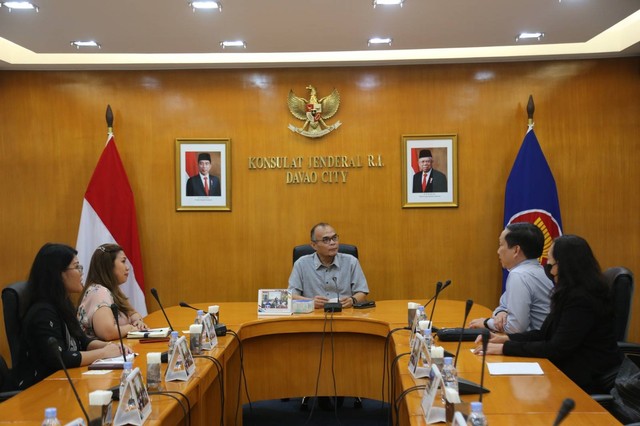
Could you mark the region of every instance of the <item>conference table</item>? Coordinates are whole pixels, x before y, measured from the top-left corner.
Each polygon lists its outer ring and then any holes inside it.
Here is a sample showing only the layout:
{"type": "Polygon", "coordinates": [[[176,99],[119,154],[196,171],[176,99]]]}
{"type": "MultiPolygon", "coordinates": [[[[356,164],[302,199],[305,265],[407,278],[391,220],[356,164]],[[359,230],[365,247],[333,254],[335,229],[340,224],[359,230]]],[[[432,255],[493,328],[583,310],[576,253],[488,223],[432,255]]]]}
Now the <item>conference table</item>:
{"type": "MultiPolygon", "coordinates": [[[[252,401],[308,396],[356,396],[390,402],[394,425],[427,425],[421,403],[423,390],[419,388],[399,398],[403,391],[426,384],[425,380],[413,378],[408,369],[409,333],[407,329],[407,300],[376,301],[376,306],[368,309],[346,309],[338,313],[326,313],[321,310],[285,316],[258,316],[256,302],[219,302],[220,321],[230,330],[225,336],[219,336],[217,347],[195,358],[196,371],[188,381],[163,382],[163,388],[174,396],[151,394],[152,412],[146,424],[176,425],[187,424],[189,418],[192,425],[210,424],[242,425],[242,404],[252,401]],[[185,416],[187,398],[191,415],[185,416]],[[221,371],[211,357],[218,361],[221,371]]],[[[618,421],[546,359],[487,356],[486,362],[537,362],[545,374],[532,376],[492,376],[485,372],[484,386],[491,391],[483,395],[484,411],[491,425],[552,425],[563,400],[569,396],[575,400],[575,408],[562,425],[620,425],[618,421]]],[[[0,425],[32,425],[41,423],[45,407],[56,406],[62,424],[83,416],[63,371],[59,371],[0,405],[0,425]]],[[[95,375],[86,366],[68,370],[83,403],[88,408],[88,392],[113,387],[119,383],[120,369],[95,375]]],[[[465,301],[439,300],[433,320],[436,327],[461,327],[464,316],[465,301]]],[[[459,352],[457,366],[459,376],[476,383],[481,381],[482,358],[471,352],[473,342],[463,342],[459,352]]],[[[146,353],[167,351],[167,342],[144,343],[134,339],[124,339],[137,355],[134,364],[146,378],[146,353]]],[[[174,329],[183,334],[194,321],[196,313],[188,308],[176,306],[165,310],[174,329]]],[[[167,321],[159,309],[147,316],[144,321],[151,327],[167,327],[167,321]]],[[[492,313],[486,307],[474,305],[468,318],[485,317],[492,313]]],[[[434,343],[455,354],[458,342],[439,342],[434,343]]],[[[463,402],[478,401],[478,395],[462,395],[463,402]]],[[[194,303],[194,307],[206,311],[210,303],[194,303]]]]}

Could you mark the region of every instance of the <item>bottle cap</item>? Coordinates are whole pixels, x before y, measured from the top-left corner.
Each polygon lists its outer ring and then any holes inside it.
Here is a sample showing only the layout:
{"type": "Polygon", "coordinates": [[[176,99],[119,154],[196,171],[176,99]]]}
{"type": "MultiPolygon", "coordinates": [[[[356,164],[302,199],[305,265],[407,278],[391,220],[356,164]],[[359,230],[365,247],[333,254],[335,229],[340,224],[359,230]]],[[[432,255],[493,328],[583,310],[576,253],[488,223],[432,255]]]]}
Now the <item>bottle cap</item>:
{"type": "Polygon", "coordinates": [[[97,390],[89,393],[89,404],[93,406],[99,406],[108,405],[111,401],[112,395],[112,391],[106,390],[97,390]]]}
{"type": "Polygon", "coordinates": [[[54,407],[50,407],[45,409],[45,417],[48,418],[53,418],[57,417],[57,409],[54,407]]]}
{"type": "Polygon", "coordinates": [[[197,310],[197,314],[198,316],[202,316],[204,313],[204,311],[202,310],[197,310]]]}
{"type": "Polygon", "coordinates": [[[123,365],[124,369],[128,369],[131,370],[132,368],[133,363],[130,361],[125,361],[123,365]]]}
{"type": "Polygon", "coordinates": [[[453,360],[453,358],[451,357],[445,357],[444,360],[444,365],[451,365],[453,360]]]}
{"type": "Polygon", "coordinates": [[[172,338],[173,337],[175,336],[177,339],[178,335],[178,331],[172,331],[171,334],[172,338]]]}
{"type": "Polygon", "coordinates": [[[217,305],[212,305],[208,307],[208,312],[212,314],[217,314],[219,311],[219,306],[217,305]]]}
{"type": "Polygon", "coordinates": [[[471,402],[471,404],[470,404],[472,412],[481,412],[483,407],[482,404],[482,402],[477,402],[471,402]]]}
{"type": "Polygon", "coordinates": [[[418,309],[419,306],[423,306],[422,305],[414,302],[408,302],[408,309],[418,309]]]}

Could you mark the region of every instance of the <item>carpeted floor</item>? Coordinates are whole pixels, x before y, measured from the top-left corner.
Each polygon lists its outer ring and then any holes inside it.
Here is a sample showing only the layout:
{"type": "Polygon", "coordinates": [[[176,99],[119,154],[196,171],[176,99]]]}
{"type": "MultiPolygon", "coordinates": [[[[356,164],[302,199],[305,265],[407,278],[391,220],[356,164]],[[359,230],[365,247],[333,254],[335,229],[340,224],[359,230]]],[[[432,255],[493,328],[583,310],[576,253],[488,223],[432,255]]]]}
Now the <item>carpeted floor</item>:
{"type": "Polygon", "coordinates": [[[382,426],[387,425],[388,405],[375,400],[362,399],[362,408],[354,408],[354,398],[346,397],[342,406],[335,411],[326,411],[321,409],[317,403],[312,412],[313,400],[309,401],[306,411],[300,410],[301,398],[293,398],[286,401],[274,400],[253,402],[250,409],[249,404],[243,405],[243,426],[328,426],[332,425],[353,426],[382,426]]]}

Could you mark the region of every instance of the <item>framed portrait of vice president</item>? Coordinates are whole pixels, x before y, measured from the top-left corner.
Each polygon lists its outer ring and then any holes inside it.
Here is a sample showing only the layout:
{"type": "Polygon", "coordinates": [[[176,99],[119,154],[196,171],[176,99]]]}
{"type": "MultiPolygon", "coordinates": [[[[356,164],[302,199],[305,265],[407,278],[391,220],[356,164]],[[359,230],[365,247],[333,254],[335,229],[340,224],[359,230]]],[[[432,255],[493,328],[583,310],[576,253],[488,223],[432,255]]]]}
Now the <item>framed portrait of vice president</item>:
{"type": "Polygon", "coordinates": [[[231,211],[230,158],[230,139],[177,139],[175,148],[176,162],[176,210],[181,211],[205,210],[214,211],[231,211]]]}
{"type": "Polygon", "coordinates": [[[458,207],[457,166],[457,134],[442,134],[440,135],[408,135],[402,136],[402,162],[401,166],[402,180],[402,208],[423,207],[458,207]]]}

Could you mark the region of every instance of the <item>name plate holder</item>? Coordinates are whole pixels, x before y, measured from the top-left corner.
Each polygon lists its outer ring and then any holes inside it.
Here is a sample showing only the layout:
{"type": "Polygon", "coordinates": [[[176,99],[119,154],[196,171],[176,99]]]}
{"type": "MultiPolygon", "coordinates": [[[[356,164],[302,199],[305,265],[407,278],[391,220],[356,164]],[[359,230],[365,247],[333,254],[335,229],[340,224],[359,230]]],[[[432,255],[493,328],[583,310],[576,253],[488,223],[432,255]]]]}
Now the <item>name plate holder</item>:
{"type": "Polygon", "coordinates": [[[203,323],[202,346],[202,350],[211,350],[218,345],[218,341],[217,336],[215,332],[214,321],[213,317],[210,312],[203,316],[203,323]]]}
{"type": "Polygon", "coordinates": [[[431,363],[430,354],[427,348],[425,338],[420,333],[416,333],[411,350],[408,366],[408,370],[415,379],[429,377],[431,370],[431,363]]]}
{"type": "Polygon", "coordinates": [[[151,402],[140,371],[139,367],[136,367],[127,377],[125,386],[123,392],[119,397],[120,402],[113,421],[113,426],[133,425],[138,426],[142,425],[147,419],[152,411],[151,402]]]}
{"type": "Polygon", "coordinates": [[[426,422],[429,424],[445,422],[446,418],[446,412],[445,408],[436,406],[433,405],[437,394],[438,389],[442,384],[442,377],[441,373],[436,365],[432,365],[425,390],[422,399],[421,404],[425,417],[426,422]]]}
{"type": "Polygon", "coordinates": [[[177,341],[173,349],[172,353],[169,354],[168,360],[169,360],[167,369],[165,373],[165,381],[188,381],[195,371],[195,364],[185,336],[181,336],[177,341]]]}

